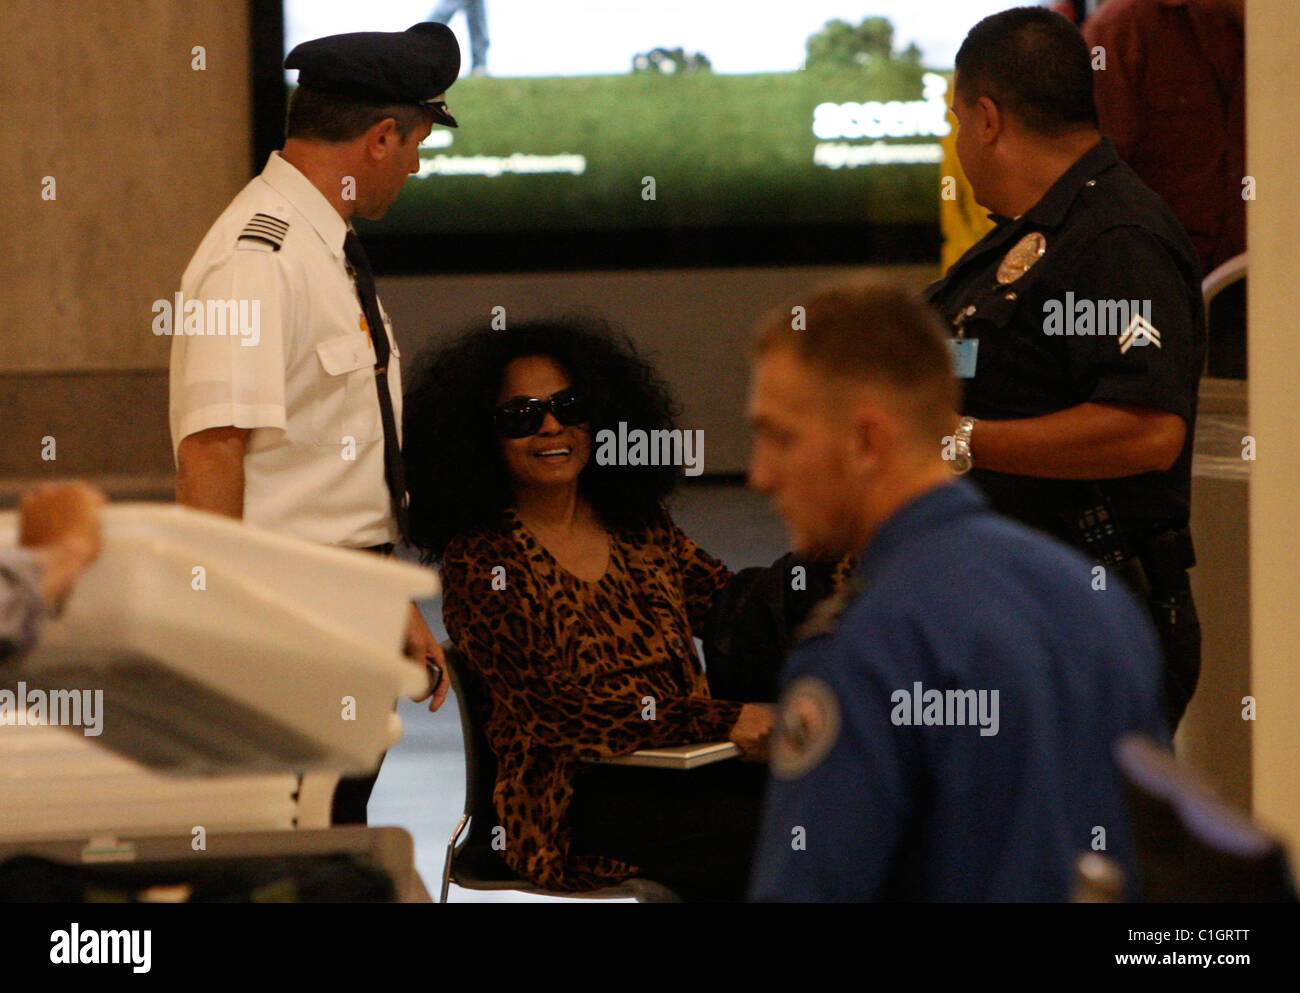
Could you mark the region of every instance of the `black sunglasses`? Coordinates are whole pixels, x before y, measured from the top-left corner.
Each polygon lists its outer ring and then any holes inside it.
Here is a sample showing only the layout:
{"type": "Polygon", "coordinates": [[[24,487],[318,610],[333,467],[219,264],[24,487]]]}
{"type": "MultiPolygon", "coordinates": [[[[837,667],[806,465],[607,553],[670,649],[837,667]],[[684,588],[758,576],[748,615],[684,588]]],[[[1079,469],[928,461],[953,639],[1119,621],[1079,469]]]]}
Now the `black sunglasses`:
{"type": "Polygon", "coordinates": [[[589,407],[586,397],[575,389],[570,388],[555,393],[547,398],[516,397],[498,406],[494,411],[493,420],[498,432],[504,437],[514,439],[526,437],[538,433],[549,411],[561,425],[572,426],[586,422],[590,417],[589,407]]]}

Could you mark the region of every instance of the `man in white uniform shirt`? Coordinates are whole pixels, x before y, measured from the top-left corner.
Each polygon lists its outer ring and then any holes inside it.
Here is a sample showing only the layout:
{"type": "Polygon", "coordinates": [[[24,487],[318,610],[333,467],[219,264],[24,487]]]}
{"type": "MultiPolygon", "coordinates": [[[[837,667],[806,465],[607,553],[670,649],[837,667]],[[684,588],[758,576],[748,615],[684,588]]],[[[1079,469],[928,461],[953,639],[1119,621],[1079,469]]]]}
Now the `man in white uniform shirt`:
{"type": "MultiPolygon", "coordinates": [[[[290,105],[286,141],[208,231],[181,279],[182,301],[199,301],[194,314],[177,313],[170,368],[170,421],[178,468],[177,501],[317,542],[389,554],[400,535],[406,499],[400,457],[401,391],[398,348],[374,293],[372,274],[349,220],[354,216],[379,219],[397,197],[407,176],[419,169],[418,148],[436,123],[457,126],[442,97],[459,72],[460,53],[452,32],[441,24],[418,24],[405,32],[344,34],[307,42],[291,51],[285,65],[301,71],[290,105]],[[224,308],[226,320],[214,328],[183,325],[212,320],[224,308]]],[[[441,648],[412,603],[406,654],[430,668],[435,710],[447,695],[441,648]]],[[[375,775],[341,780],[334,804],[334,823],[362,823],[375,775]]]]}

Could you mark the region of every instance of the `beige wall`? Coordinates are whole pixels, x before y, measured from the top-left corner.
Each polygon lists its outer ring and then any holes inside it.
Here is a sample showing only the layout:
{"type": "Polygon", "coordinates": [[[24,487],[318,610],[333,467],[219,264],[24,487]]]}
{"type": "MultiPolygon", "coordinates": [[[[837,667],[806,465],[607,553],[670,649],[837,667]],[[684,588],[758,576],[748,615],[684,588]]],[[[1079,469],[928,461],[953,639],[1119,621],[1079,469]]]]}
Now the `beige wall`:
{"type": "Polygon", "coordinates": [[[5,190],[6,230],[0,296],[0,372],[155,368],[166,363],[167,342],[151,334],[152,302],[175,291],[184,265],[206,228],[249,175],[249,125],[247,13],[244,4],[177,0],[6,0],[0,7],[0,33],[5,49],[0,75],[7,154],[0,160],[0,189],[5,190]],[[206,50],[206,70],[191,69],[194,45],[206,50]],[[56,182],[56,200],[41,199],[45,176],[56,182]]]}
{"type": "Polygon", "coordinates": [[[1300,351],[1296,345],[1296,315],[1300,313],[1300,254],[1294,232],[1300,206],[1296,172],[1300,159],[1300,137],[1294,125],[1294,97],[1300,69],[1300,6],[1288,0],[1250,0],[1247,12],[1247,170],[1256,181],[1257,199],[1248,203],[1249,301],[1249,425],[1257,444],[1257,459],[1251,466],[1250,512],[1251,590],[1251,693],[1259,707],[1252,737],[1254,811],[1261,820],[1285,833],[1294,851],[1300,843],[1300,611],[1296,603],[1300,582],[1300,530],[1296,517],[1300,478],[1300,446],[1297,442],[1297,386],[1300,382],[1300,351]]]}
{"type": "Polygon", "coordinates": [[[153,301],[174,294],[187,261],[205,230],[250,174],[247,4],[196,0],[6,0],[0,6],[0,98],[5,154],[0,160],[0,188],[5,194],[5,221],[0,249],[0,484],[0,499],[34,477],[111,474],[132,476],[115,493],[137,492],[143,479],[165,479],[172,466],[165,419],[168,340],[152,334],[153,301]],[[57,459],[41,458],[46,437],[55,438],[57,459]],[[206,69],[194,69],[194,46],[203,46],[206,69]],[[54,199],[42,199],[46,176],[53,178],[54,199]]]}

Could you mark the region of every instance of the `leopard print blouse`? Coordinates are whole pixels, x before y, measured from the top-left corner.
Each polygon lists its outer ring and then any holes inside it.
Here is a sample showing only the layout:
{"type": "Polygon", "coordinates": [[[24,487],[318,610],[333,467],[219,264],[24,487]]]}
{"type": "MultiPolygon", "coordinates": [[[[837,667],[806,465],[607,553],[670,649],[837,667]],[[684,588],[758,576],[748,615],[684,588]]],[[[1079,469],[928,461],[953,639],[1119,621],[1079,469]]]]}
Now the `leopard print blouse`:
{"type": "Polygon", "coordinates": [[[639,532],[611,532],[608,572],[596,582],[586,582],[565,571],[510,511],[501,527],[452,540],[442,562],[444,620],[450,637],[484,688],[491,711],[483,716],[485,732],[499,763],[493,801],[505,833],[504,859],[513,871],[538,886],[563,891],[612,884],[635,874],[637,868],[611,858],[572,854],[566,817],[573,795],[573,779],[582,759],[626,754],[643,747],[726,740],[739,715],[741,703],[712,699],[692,638],[731,572],[702,550],[667,517],[639,532]]]}

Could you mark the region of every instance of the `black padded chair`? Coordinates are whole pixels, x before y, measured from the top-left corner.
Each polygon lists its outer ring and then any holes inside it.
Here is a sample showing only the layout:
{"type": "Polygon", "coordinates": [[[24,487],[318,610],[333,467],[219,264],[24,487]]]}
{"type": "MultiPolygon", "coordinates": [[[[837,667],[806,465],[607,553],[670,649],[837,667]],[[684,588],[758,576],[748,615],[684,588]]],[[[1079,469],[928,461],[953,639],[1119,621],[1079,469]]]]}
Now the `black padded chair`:
{"type": "Polygon", "coordinates": [[[1195,776],[1177,763],[1172,754],[1145,736],[1129,735],[1116,744],[1116,758],[1124,783],[1140,876],[1140,900],[1144,902],[1295,902],[1298,894],[1283,844],[1211,794],[1195,776]]]}
{"type": "Polygon", "coordinates": [[[486,710],[486,698],[477,679],[451,644],[443,643],[447,671],[457,702],[461,721],[465,753],[466,783],[464,811],[448,843],[439,902],[447,902],[450,884],[473,890],[516,890],[532,894],[585,899],[634,899],[640,902],[679,902],[679,898],[665,885],[648,879],[633,878],[615,886],[579,891],[553,891],[537,887],[516,875],[492,846],[493,830],[497,823],[493,794],[496,775],[496,759],[487,740],[480,717],[486,710]]]}

